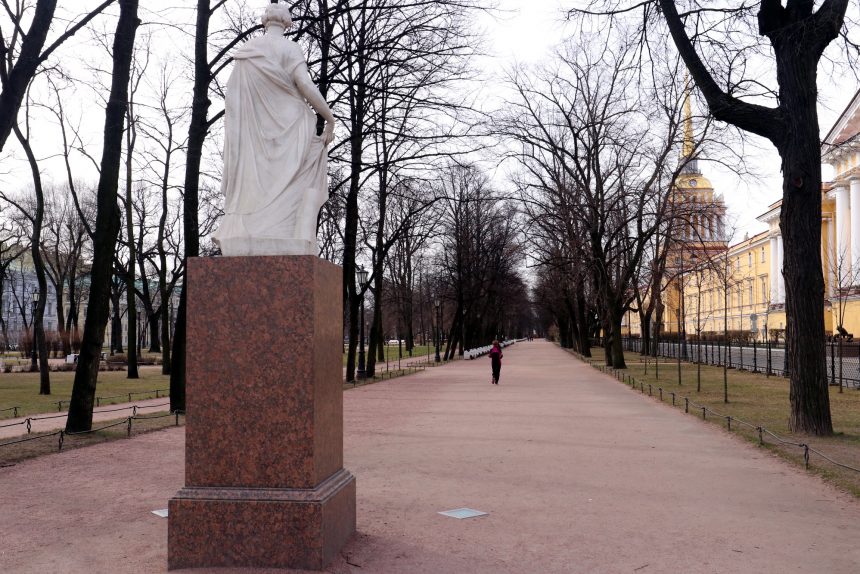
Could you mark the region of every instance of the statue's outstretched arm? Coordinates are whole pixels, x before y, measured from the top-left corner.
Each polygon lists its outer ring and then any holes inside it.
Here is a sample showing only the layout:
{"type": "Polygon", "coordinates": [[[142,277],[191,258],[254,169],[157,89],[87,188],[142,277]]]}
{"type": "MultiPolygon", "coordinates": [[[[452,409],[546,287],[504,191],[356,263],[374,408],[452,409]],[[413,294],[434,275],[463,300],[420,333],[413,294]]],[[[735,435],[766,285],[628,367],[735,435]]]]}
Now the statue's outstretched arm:
{"type": "Polygon", "coordinates": [[[293,73],[293,79],[299,92],[310,104],[313,109],[325,120],[326,124],[324,131],[322,135],[324,142],[327,145],[333,141],[334,117],[327,103],[317,88],[313,83],[308,72],[305,64],[298,65],[293,73]]]}

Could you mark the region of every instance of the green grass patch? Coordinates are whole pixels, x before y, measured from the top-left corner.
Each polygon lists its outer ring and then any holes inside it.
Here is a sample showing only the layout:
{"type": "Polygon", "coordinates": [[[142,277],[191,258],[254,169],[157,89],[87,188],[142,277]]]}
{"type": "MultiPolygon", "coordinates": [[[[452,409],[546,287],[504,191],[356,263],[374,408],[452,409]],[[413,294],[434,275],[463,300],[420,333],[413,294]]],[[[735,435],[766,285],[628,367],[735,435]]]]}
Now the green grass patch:
{"type": "MultiPolygon", "coordinates": [[[[425,359],[428,354],[435,355],[435,347],[428,345],[416,345],[413,349],[412,357],[407,353],[405,343],[402,348],[402,360],[404,361],[411,358],[424,357],[425,359]]],[[[400,348],[396,345],[386,345],[384,348],[384,353],[389,363],[396,363],[400,355],[400,348]]],[[[343,366],[346,366],[347,358],[346,345],[342,358],[343,366]]]]}
{"type": "MultiPolygon", "coordinates": [[[[641,382],[647,395],[649,383],[654,400],[659,400],[659,389],[663,389],[663,402],[672,405],[671,392],[675,393],[676,408],[684,409],[684,397],[721,414],[722,418],[707,414],[707,422],[727,428],[726,416],[733,417],[732,432],[759,444],[758,432],[740,424],[735,419],[740,419],[756,426],[761,426],[793,442],[806,444],[839,462],[860,469],[860,390],[845,389],[840,393],[838,387],[829,387],[833,423],[835,434],[830,437],[819,437],[793,432],[789,429],[789,381],[785,378],[733,369],[727,369],[728,404],[724,402],[724,383],[722,367],[681,363],[679,384],[677,361],[660,357],[658,365],[651,356],[646,360],[637,353],[627,352],[625,358],[628,369],[619,372],[634,376],[638,392],[641,382]]],[[[813,453],[810,457],[810,470],[854,494],[860,498],[860,473],[834,466],[813,453]]],[[[766,446],[782,457],[803,466],[803,449],[779,444],[771,437],[765,436],[766,446]]],[[[605,364],[603,348],[593,348],[591,361],[595,366],[605,364]]],[[[689,414],[702,419],[702,409],[694,410],[691,406],[689,414]]]]}
{"type": "MultiPolygon", "coordinates": [[[[58,412],[58,401],[63,401],[62,410],[67,411],[71,392],[75,372],[50,372],[52,395],[39,395],[39,373],[0,373],[0,409],[18,406],[18,417],[49,412],[58,412]]],[[[169,375],[161,375],[161,367],[141,367],[139,371],[140,379],[128,379],[126,371],[99,371],[96,395],[102,397],[119,396],[101,401],[101,406],[128,402],[128,393],[142,393],[132,395],[132,400],[142,400],[148,398],[155,398],[155,393],[142,394],[143,392],[169,388],[169,375]]],[[[0,420],[13,417],[13,411],[1,411],[0,420]]]]}

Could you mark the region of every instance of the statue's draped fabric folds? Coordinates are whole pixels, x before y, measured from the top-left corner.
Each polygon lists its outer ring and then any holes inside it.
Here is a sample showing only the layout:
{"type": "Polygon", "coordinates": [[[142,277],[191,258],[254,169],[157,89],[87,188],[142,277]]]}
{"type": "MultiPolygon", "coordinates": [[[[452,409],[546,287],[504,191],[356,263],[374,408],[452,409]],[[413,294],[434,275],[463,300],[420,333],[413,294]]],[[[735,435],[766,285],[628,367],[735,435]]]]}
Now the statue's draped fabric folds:
{"type": "Polygon", "coordinates": [[[323,138],[316,135],[316,118],[295,81],[297,75],[308,73],[303,55],[297,44],[281,35],[268,33],[247,43],[235,53],[235,67],[227,85],[222,190],[225,196],[224,217],[213,237],[225,256],[268,255],[317,255],[316,226],[319,209],[327,199],[326,146],[323,138]]]}

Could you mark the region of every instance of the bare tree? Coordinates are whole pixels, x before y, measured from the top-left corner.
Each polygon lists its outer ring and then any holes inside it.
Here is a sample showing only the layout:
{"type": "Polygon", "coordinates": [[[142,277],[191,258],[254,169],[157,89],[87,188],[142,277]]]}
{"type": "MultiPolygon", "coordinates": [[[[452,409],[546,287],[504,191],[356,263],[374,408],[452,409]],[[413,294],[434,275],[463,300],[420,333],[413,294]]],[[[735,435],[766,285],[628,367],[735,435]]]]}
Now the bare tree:
{"type": "Polygon", "coordinates": [[[70,335],[71,327],[77,323],[74,317],[77,307],[77,281],[81,272],[81,262],[88,237],[86,230],[72,202],[71,196],[67,187],[52,187],[47,190],[45,223],[41,248],[48,278],[56,294],[55,309],[64,356],[72,353],[70,335]],[[68,291],[68,302],[63,295],[68,291]],[[66,314],[66,301],[70,307],[66,314]]]}
{"type": "Polygon", "coordinates": [[[652,86],[642,85],[635,61],[637,46],[612,37],[595,44],[596,38],[582,37],[579,45],[567,45],[558,55],[559,63],[528,74],[521,70],[512,72],[510,82],[519,97],[506,101],[498,131],[512,140],[516,148],[510,155],[520,164],[523,174],[518,186],[525,191],[525,201],[539,207],[540,216],[554,221],[559,235],[571,244],[567,254],[580,254],[584,259],[575,263],[586,266],[596,291],[604,335],[607,365],[625,369],[621,324],[635,297],[633,289],[653,238],[664,231],[664,224],[670,214],[671,189],[678,170],[673,164],[682,139],[681,114],[683,95],[678,87],[676,67],[655,63],[651,73],[664,81],[652,86]]]}
{"type": "Polygon", "coordinates": [[[780,0],[761,0],[756,11],[751,5],[702,7],[693,2],[679,10],[674,0],[648,0],[629,7],[594,3],[595,12],[618,15],[634,10],[645,16],[640,31],[644,39],[659,33],[662,21],[715,118],[769,140],[780,154],[783,179],[783,199],[779,223],[784,241],[784,266],[787,326],[786,347],[790,384],[790,426],[795,431],[827,436],[833,433],[826,373],[824,323],[824,284],[821,255],[821,165],[817,97],[817,67],[827,47],[840,36],[849,0],[823,0],[816,10],[814,2],[789,0],[784,7],[780,0]],[[762,68],[770,63],[775,71],[776,86],[770,87],[762,79],[762,68]],[[774,107],[750,102],[749,98],[771,96],[774,107]],[[750,60],[753,53],[768,53],[768,62],[750,60]]]}
{"type": "Polygon", "coordinates": [[[15,125],[18,112],[23,102],[30,83],[40,68],[61,45],[112,4],[115,0],[105,0],[90,11],[72,21],[64,31],[46,47],[48,35],[54,20],[57,0],[37,0],[35,4],[26,0],[12,2],[2,0],[3,12],[9,21],[0,24],[0,88],[0,150],[2,150],[15,125]],[[25,31],[26,24],[29,19],[29,28],[25,31]]]}
{"type": "Polygon", "coordinates": [[[139,22],[137,15],[138,0],[119,0],[120,12],[114,37],[112,56],[113,62],[110,96],[105,113],[104,141],[98,186],[96,219],[93,236],[93,260],[90,275],[90,290],[80,356],[76,370],[66,427],[67,432],[77,432],[91,429],[99,362],[106,324],[108,319],[110,285],[120,221],[117,205],[124,122],[128,103],[128,90],[135,35],[139,22]]]}

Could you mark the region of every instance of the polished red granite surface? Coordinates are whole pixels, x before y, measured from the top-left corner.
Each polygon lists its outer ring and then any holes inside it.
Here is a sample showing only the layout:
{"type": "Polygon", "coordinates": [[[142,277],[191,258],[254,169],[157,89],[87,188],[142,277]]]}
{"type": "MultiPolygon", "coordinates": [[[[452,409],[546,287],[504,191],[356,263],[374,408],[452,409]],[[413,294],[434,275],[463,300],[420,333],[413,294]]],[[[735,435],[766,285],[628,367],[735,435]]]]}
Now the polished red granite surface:
{"type": "Polygon", "coordinates": [[[186,485],[170,502],[168,568],[203,566],[275,566],[320,569],[333,557],[355,530],[355,479],[343,468],[342,337],[341,268],[313,256],[258,257],[195,258],[189,261],[187,370],[186,485]]]}
{"type": "Polygon", "coordinates": [[[197,258],[189,262],[188,303],[186,484],[197,486],[237,486],[311,488],[342,467],[342,339],[341,268],[312,256],[197,258]]]}

